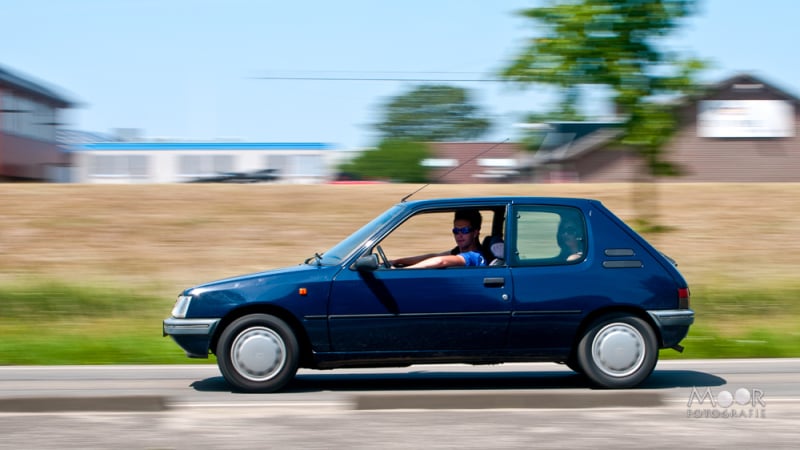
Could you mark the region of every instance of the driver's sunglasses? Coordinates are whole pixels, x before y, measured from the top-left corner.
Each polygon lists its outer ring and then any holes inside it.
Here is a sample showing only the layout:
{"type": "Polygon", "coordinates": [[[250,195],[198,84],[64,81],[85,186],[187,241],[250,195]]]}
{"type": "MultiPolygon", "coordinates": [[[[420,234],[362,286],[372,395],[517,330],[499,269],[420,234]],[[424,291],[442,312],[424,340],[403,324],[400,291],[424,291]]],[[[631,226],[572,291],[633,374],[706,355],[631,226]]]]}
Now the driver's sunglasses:
{"type": "Polygon", "coordinates": [[[454,227],[451,232],[455,235],[456,234],[467,234],[473,231],[473,229],[474,228],[466,226],[468,227],[454,227]]]}

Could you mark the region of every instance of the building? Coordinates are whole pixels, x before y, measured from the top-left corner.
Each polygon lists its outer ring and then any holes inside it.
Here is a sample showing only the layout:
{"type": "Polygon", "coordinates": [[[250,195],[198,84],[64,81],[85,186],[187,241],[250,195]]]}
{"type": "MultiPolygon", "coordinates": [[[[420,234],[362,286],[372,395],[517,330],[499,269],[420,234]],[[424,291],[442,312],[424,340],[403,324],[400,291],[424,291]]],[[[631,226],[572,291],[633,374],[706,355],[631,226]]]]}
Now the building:
{"type": "Polygon", "coordinates": [[[800,136],[796,133],[800,122],[800,99],[752,75],[740,74],[714,85],[698,100],[685,103],[680,112],[681,127],[665,150],[668,160],[675,164],[681,173],[677,181],[698,182],[800,182],[800,136]]]}
{"type": "Polygon", "coordinates": [[[69,163],[69,155],[61,151],[56,140],[57,130],[60,126],[61,110],[73,107],[73,103],[44,85],[0,67],[0,180],[64,181],[69,163]]]}
{"type": "MultiPolygon", "coordinates": [[[[739,74],[710,87],[699,97],[684,99],[676,105],[679,126],[674,136],[662,151],[665,159],[677,169],[678,177],[663,177],[660,181],[692,182],[800,182],[800,137],[796,134],[800,117],[800,99],[752,75],[739,74]]],[[[557,123],[551,123],[541,149],[519,164],[533,174],[532,182],[627,182],[649,179],[649,171],[637,153],[616,143],[614,139],[620,135],[617,123],[557,123]]]]}
{"type": "Polygon", "coordinates": [[[505,142],[436,142],[430,144],[433,156],[422,163],[431,169],[430,176],[431,181],[438,183],[469,183],[474,184],[519,182],[528,180],[521,166],[527,152],[519,145],[515,143],[505,142]]]}
{"type": "Polygon", "coordinates": [[[165,183],[188,182],[247,182],[270,181],[289,183],[318,183],[326,180],[330,171],[328,166],[333,157],[332,146],[322,143],[195,142],[157,141],[115,141],[82,143],[70,145],[67,151],[71,154],[73,166],[70,181],[82,183],[165,183]]]}
{"type": "MultiPolygon", "coordinates": [[[[334,150],[326,143],[310,143],[145,141],[137,136],[111,137],[76,131],[68,138],[58,123],[63,109],[74,107],[72,103],[48,87],[0,68],[0,180],[67,181],[85,183],[163,183],[205,181],[234,182],[272,181],[290,183],[318,183],[330,179],[337,163],[353,156],[354,151],[334,150]]],[[[741,182],[800,181],[800,137],[796,134],[800,117],[800,99],[750,74],[740,74],[709,87],[701,96],[683,99],[675,104],[679,126],[673,138],[663,150],[663,157],[679,170],[679,176],[666,178],[662,181],[719,182],[741,182]]],[[[431,181],[443,183],[583,182],[590,183],[643,181],[652,178],[638,152],[620,145],[617,139],[622,133],[619,122],[549,122],[541,147],[535,152],[526,151],[520,144],[507,142],[432,142],[433,156],[423,162],[431,170],[431,181]]]]}

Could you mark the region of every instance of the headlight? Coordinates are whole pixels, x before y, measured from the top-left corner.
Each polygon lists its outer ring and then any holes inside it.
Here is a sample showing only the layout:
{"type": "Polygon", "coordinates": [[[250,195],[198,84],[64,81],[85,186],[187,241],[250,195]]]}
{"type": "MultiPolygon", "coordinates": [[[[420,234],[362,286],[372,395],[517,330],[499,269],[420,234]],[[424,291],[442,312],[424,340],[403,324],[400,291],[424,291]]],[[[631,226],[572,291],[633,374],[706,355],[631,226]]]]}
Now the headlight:
{"type": "Polygon", "coordinates": [[[185,318],[192,296],[186,296],[180,295],[177,299],[171,313],[172,317],[179,318],[185,318]]]}

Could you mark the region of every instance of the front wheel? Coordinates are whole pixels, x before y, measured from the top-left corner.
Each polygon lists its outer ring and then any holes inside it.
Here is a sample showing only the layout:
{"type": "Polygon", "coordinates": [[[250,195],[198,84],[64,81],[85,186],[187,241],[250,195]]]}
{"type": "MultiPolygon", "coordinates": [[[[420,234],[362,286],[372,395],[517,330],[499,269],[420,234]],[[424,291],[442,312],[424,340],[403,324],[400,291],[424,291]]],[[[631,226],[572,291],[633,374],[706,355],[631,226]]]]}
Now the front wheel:
{"type": "Polygon", "coordinates": [[[580,340],[577,350],[577,361],[584,374],[594,383],[604,388],[624,388],[636,386],[646,379],[652,372],[658,360],[658,348],[656,336],[650,325],[638,317],[626,315],[611,315],[602,318],[593,323],[580,340]]]}
{"type": "Polygon", "coordinates": [[[286,385],[295,375],[298,367],[299,353],[297,339],[289,326],[282,320],[274,316],[263,314],[251,314],[235,320],[225,328],[220,336],[217,354],[218,365],[224,378],[238,390],[249,392],[274,392],[286,385]]]}

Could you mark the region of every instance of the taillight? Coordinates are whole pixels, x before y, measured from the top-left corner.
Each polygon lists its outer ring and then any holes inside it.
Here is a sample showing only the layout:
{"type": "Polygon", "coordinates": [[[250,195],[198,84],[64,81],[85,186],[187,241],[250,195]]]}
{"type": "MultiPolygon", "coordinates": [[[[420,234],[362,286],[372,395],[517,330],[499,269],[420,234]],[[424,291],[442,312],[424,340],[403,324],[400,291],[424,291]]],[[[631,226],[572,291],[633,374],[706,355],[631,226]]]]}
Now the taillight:
{"type": "Polygon", "coordinates": [[[689,309],[690,301],[690,291],[688,287],[684,288],[678,288],[678,304],[679,309],[689,309]]]}

